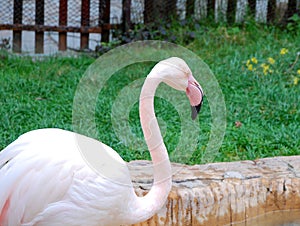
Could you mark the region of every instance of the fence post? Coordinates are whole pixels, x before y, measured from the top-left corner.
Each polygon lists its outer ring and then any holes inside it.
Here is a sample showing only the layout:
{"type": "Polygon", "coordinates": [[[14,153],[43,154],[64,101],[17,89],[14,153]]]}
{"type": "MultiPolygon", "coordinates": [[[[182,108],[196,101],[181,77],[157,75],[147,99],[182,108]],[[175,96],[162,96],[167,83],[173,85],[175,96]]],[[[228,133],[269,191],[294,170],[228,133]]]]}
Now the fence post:
{"type": "Polygon", "coordinates": [[[254,17],[255,16],[256,8],[256,0],[248,0],[248,7],[250,15],[254,17]]]}
{"type": "MultiPolygon", "coordinates": [[[[60,0],[59,5],[59,25],[62,26],[66,26],[67,24],[67,10],[68,12],[67,1],[69,0],[60,0]]],[[[67,47],[67,32],[59,32],[59,50],[62,51],[66,51],[67,47]]]]}
{"type": "Polygon", "coordinates": [[[291,17],[295,14],[298,14],[298,16],[300,15],[299,6],[300,1],[298,0],[286,0],[287,2],[287,9],[284,17],[285,23],[287,19],[291,17]]]}
{"type": "Polygon", "coordinates": [[[145,0],[144,3],[145,6],[143,7],[145,7],[144,12],[144,24],[148,24],[152,22],[153,20],[153,15],[151,14],[153,7],[153,1],[151,0],[145,0]]]}
{"type": "Polygon", "coordinates": [[[186,3],[186,17],[192,17],[194,15],[195,9],[195,0],[187,0],[186,3]]]}
{"type": "MultiPolygon", "coordinates": [[[[44,25],[44,0],[36,0],[35,23],[37,25],[44,25]]],[[[42,31],[36,31],[35,34],[35,53],[43,53],[44,51],[44,32],[42,31]]]]}
{"type": "Polygon", "coordinates": [[[101,40],[101,42],[109,42],[109,29],[105,26],[108,25],[110,22],[110,0],[100,0],[99,9],[99,26],[102,25],[101,40]]]}
{"type": "Polygon", "coordinates": [[[228,0],[227,5],[227,10],[226,15],[227,13],[226,17],[228,24],[234,24],[236,20],[237,4],[237,0],[228,0]]]}
{"type": "MultiPolygon", "coordinates": [[[[23,4],[23,0],[14,0],[13,15],[13,23],[16,24],[22,24],[22,14],[23,4]]],[[[20,31],[13,30],[13,43],[12,48],[13,52],[21,53],[22,39],[22,33],[21,29],[20,31]]]]}
{"type": "Polygon", "coordinates": [[[122,28],[123,32],[127,32],[130,29],[131,25],[131,0],[122,0],[122,28]]]}
{"type": "Polygon", "coordinates": [[[144,22],[147,26],[147,24],[152,24],[156,26],[167,21],[170,21],[170,19],[175,19],[177,18],[176,7],[176,0],[167,0],[163,1],[157,0],[145,0],[144,3],[145,7],[144,8],[144,22]]]}
{"type": "Polygon", "coordinates": [[[90,24],[90,0],[82,0],[81,15],[81,27],[85,29],[82,32],[81,30],[80,47],[81,50],[88,49],[89,47],[89,33],[85,31],[86,29],[90,24]]]}

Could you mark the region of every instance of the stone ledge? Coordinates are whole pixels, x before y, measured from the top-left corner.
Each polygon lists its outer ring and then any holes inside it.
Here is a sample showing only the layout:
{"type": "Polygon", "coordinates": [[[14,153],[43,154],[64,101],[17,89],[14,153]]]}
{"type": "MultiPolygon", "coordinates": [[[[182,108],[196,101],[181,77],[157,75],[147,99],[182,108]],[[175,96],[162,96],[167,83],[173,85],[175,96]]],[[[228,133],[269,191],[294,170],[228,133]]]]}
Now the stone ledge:
{"type": "MultiPolygon", "coordinates": [[[[172,163],[173,175],[173,186],[168,198],[166,205],[157,214],[147,221],[134,226],[157,225],[195,225],[199,226],[206,225],[229,225],[235,222],[244,222],[243,226],[253,218],[277,211],[286,210],[300,210],[300,156],[292,156],[290,157],[278,157],[261,159],[253,161],[248,161],[217,163],[190,166],[174,163],[172,163]]],[[[138,195],[145,195],[151,187],[152,181],[152,171],[151,162],[147,161],[133,161],[128,164],[136,191],[138,195]]]]}

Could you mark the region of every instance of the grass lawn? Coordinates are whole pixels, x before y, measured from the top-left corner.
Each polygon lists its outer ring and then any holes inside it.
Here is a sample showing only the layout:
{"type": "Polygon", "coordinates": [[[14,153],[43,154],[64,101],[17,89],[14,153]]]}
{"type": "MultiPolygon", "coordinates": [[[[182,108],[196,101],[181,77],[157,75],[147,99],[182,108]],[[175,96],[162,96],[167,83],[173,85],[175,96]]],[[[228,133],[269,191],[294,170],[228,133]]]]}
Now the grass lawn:
{"type": "MultiPolygon", "coordinates": [[[[300,63],[297,59],[297,55],[300,51],[300,37],[272,27],[257,26],[245,27],[231,27],[219,26],[210,28],[200,28],[195,31],[195,39],[187,44],[182,44],[198,55],[208,64],[215,75],[222,89],[226,103],[227,127],[225,137],[221,148],[214,161],[231,161],[276,156],[300,154],[300,63]]],[[[0,63],[0,150],[6,146],[24,132],[38,128],[55,127],[72,130],[72,104],[77,84],[87,68],[95,59],[89,57],[67,58],[53,57],[40,61],[34,61],[29,58],[7,57],[2,53],[0,63]]],[[[110,112],[117,95],[123,87],[142,76],[146,76],[154,63],[141,63],[124,68],[111,77],[99,95],[96,111],[96,122],[100,140],[114,148],[126,161],[137,159],[149,158],[149,153],[143,148],[131,148],[118,139],[112,124],[110,112]]],[[[157,98],[155,103],[157,116],[163,121],[164,138],[170,153],[176,148],[180,131],[179,117],[173,106],[162,99],[157,98]]],[[[200,116],[200,132],[196,152],[184,163],[199,164],[210,134],[210,126],[211,120],[209,104],[205,99],[200,116]]],[[[129,123],[132,131],[138,138],[142,138],[138,115],[138,105],[135,104],[130,111],[129,123]]],[[[170,158],[175,162],[181,159],[170,158]]]]}

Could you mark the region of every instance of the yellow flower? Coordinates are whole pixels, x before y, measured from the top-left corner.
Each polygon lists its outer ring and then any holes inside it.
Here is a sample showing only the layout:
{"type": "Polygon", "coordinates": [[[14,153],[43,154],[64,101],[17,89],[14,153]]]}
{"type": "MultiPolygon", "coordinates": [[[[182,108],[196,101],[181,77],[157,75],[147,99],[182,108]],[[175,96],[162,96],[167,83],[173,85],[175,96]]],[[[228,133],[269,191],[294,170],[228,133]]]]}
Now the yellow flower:
{"type": "Polygon", "coordinates": [[[249,71],[253,71],[253,65],[252,64],[248,64],[247,67],[249,71]]]}
{"type": "Polygon", "coordinates": [[[300,79],[298,77],[294,77],[293,82],[294,85],[297,85],[300,79]]]}
{"type": "Polygon", "coordinates": [[[269,68],[270,66],[264,63],[262,63],[261,66],[263,69],[263,74],[265,75],[269,72],[270,72],[269,68]]]}
{"type": "Polygon", "coordinates": [[[287,54],[288,53],[288,49],[284,48],[283,48],[280,50],[280,54],[283,55],[287,54]]]}
{"type": "Polygon", "coordinates": [[[275,62],[275,61],[272,57],[270,57],[269,56],[268,61],[272,66],[275,62]]]}
{"type": "Polygon", "coordinates": [[[251,61],[255,64],[259,63],[258,62],[257,58],[253,57],[252,56],[251,61]]]}
{"type": "Polygon", "coordinates": [[[300,75],[300,69],[298,69],[297,72],[298,75],[300,75]]]}
{"type": "Polygon", "coordinates": [[[248,67],[250,64],[250,60],[247,60],[246,66],[248,67]]]}

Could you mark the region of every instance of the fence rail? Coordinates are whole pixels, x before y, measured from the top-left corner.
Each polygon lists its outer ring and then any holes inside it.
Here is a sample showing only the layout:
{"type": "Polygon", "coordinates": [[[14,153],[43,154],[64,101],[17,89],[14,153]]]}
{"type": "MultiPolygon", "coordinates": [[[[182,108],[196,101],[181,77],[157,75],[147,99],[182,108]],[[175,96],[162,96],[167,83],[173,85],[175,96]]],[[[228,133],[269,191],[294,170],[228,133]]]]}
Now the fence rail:
{"type": "Polygon", "coordinates": [[[85,26],[78,27],[74,26],[59,26],[39,25],[34,25],[14,24],[3,24],[1,25],[1,30],[7,30],[20,31],[24,30],[31,31],[43,32],[47,31],[62,32],[68,32],[89,33],[102,33],[103,30],[117,29],[120,26],[117,24],[105,24],[100,27],[96,26],[89,26],[91,27],[85,26]]]}
{"type": "Polygon", "coordinates": [[[164,0],[164,5],[170,8],[162,9],[156,6],[161,5],[161,0],[72,0],[2,0],[0,7],[0,30],[9,30],[13,32],[12,39],[12,48],[13,52],[22,52],[22,31],[33,31],[35,34],[35,53],[44,53],[44,32],[58,32],[58,50],[63,51],[67,50],[67,35],[72,32],[76,33],[80,33],[80,50],[89,48],[89,42],[90,34],[101,34],[101,42],[109,42],[110,30],[120,28],[124,30],[130,29],[133,24],[149,22],[149,18],[156,20],[164,16],[168,10],[175,10],[181,19],[191,16],[199,20],[206,18],[212,14],[216,22],[235,22],[239,23],[243,22],[248,14],[252,14],[257,22],[265,23],[271,21],[276,23],[282,21],[295,13],[300,13],[300,0],[176,0],[164,0]],[[111,23],[111,4],[118,4],[120,9],[120,20],[115,23],[111,23]]]}
{"type": "Polygon", "coordinates": [[[58,25],[45,25],[45,0],[33,0],[32,2],[35,6],[35,15],[34,24],[23,24],[24,0],[14,0],[10,2],[13,4],[13,23],[0,23],[0,30],[13,30],[12,51],[18,53],[22,52],[21,45],[22,47],[22,31],[35,31],[35,53],[44,53],[44,32],[50,31],[59,33],[58,49],[64,52],[67,48],[67,32],[75,32],[80,33],[80,49],[84,49],[88,48],[89,38],[90,33],[102,33],[102,41],[107,42],[109,41],[109,29],[116,29],[117,25],[113,25],[109,24],[110,14],[110,0],[99,0],[98,16],[97,26],[90,26],[90,0],[75,1],[82,6],[81,7],[80,24],[76,26],[72,26],[68,25],[68,8],[70,11],[68,4],[68,0],[59,0],[59,9],[57,17],[58,17],[58,25]]]}

